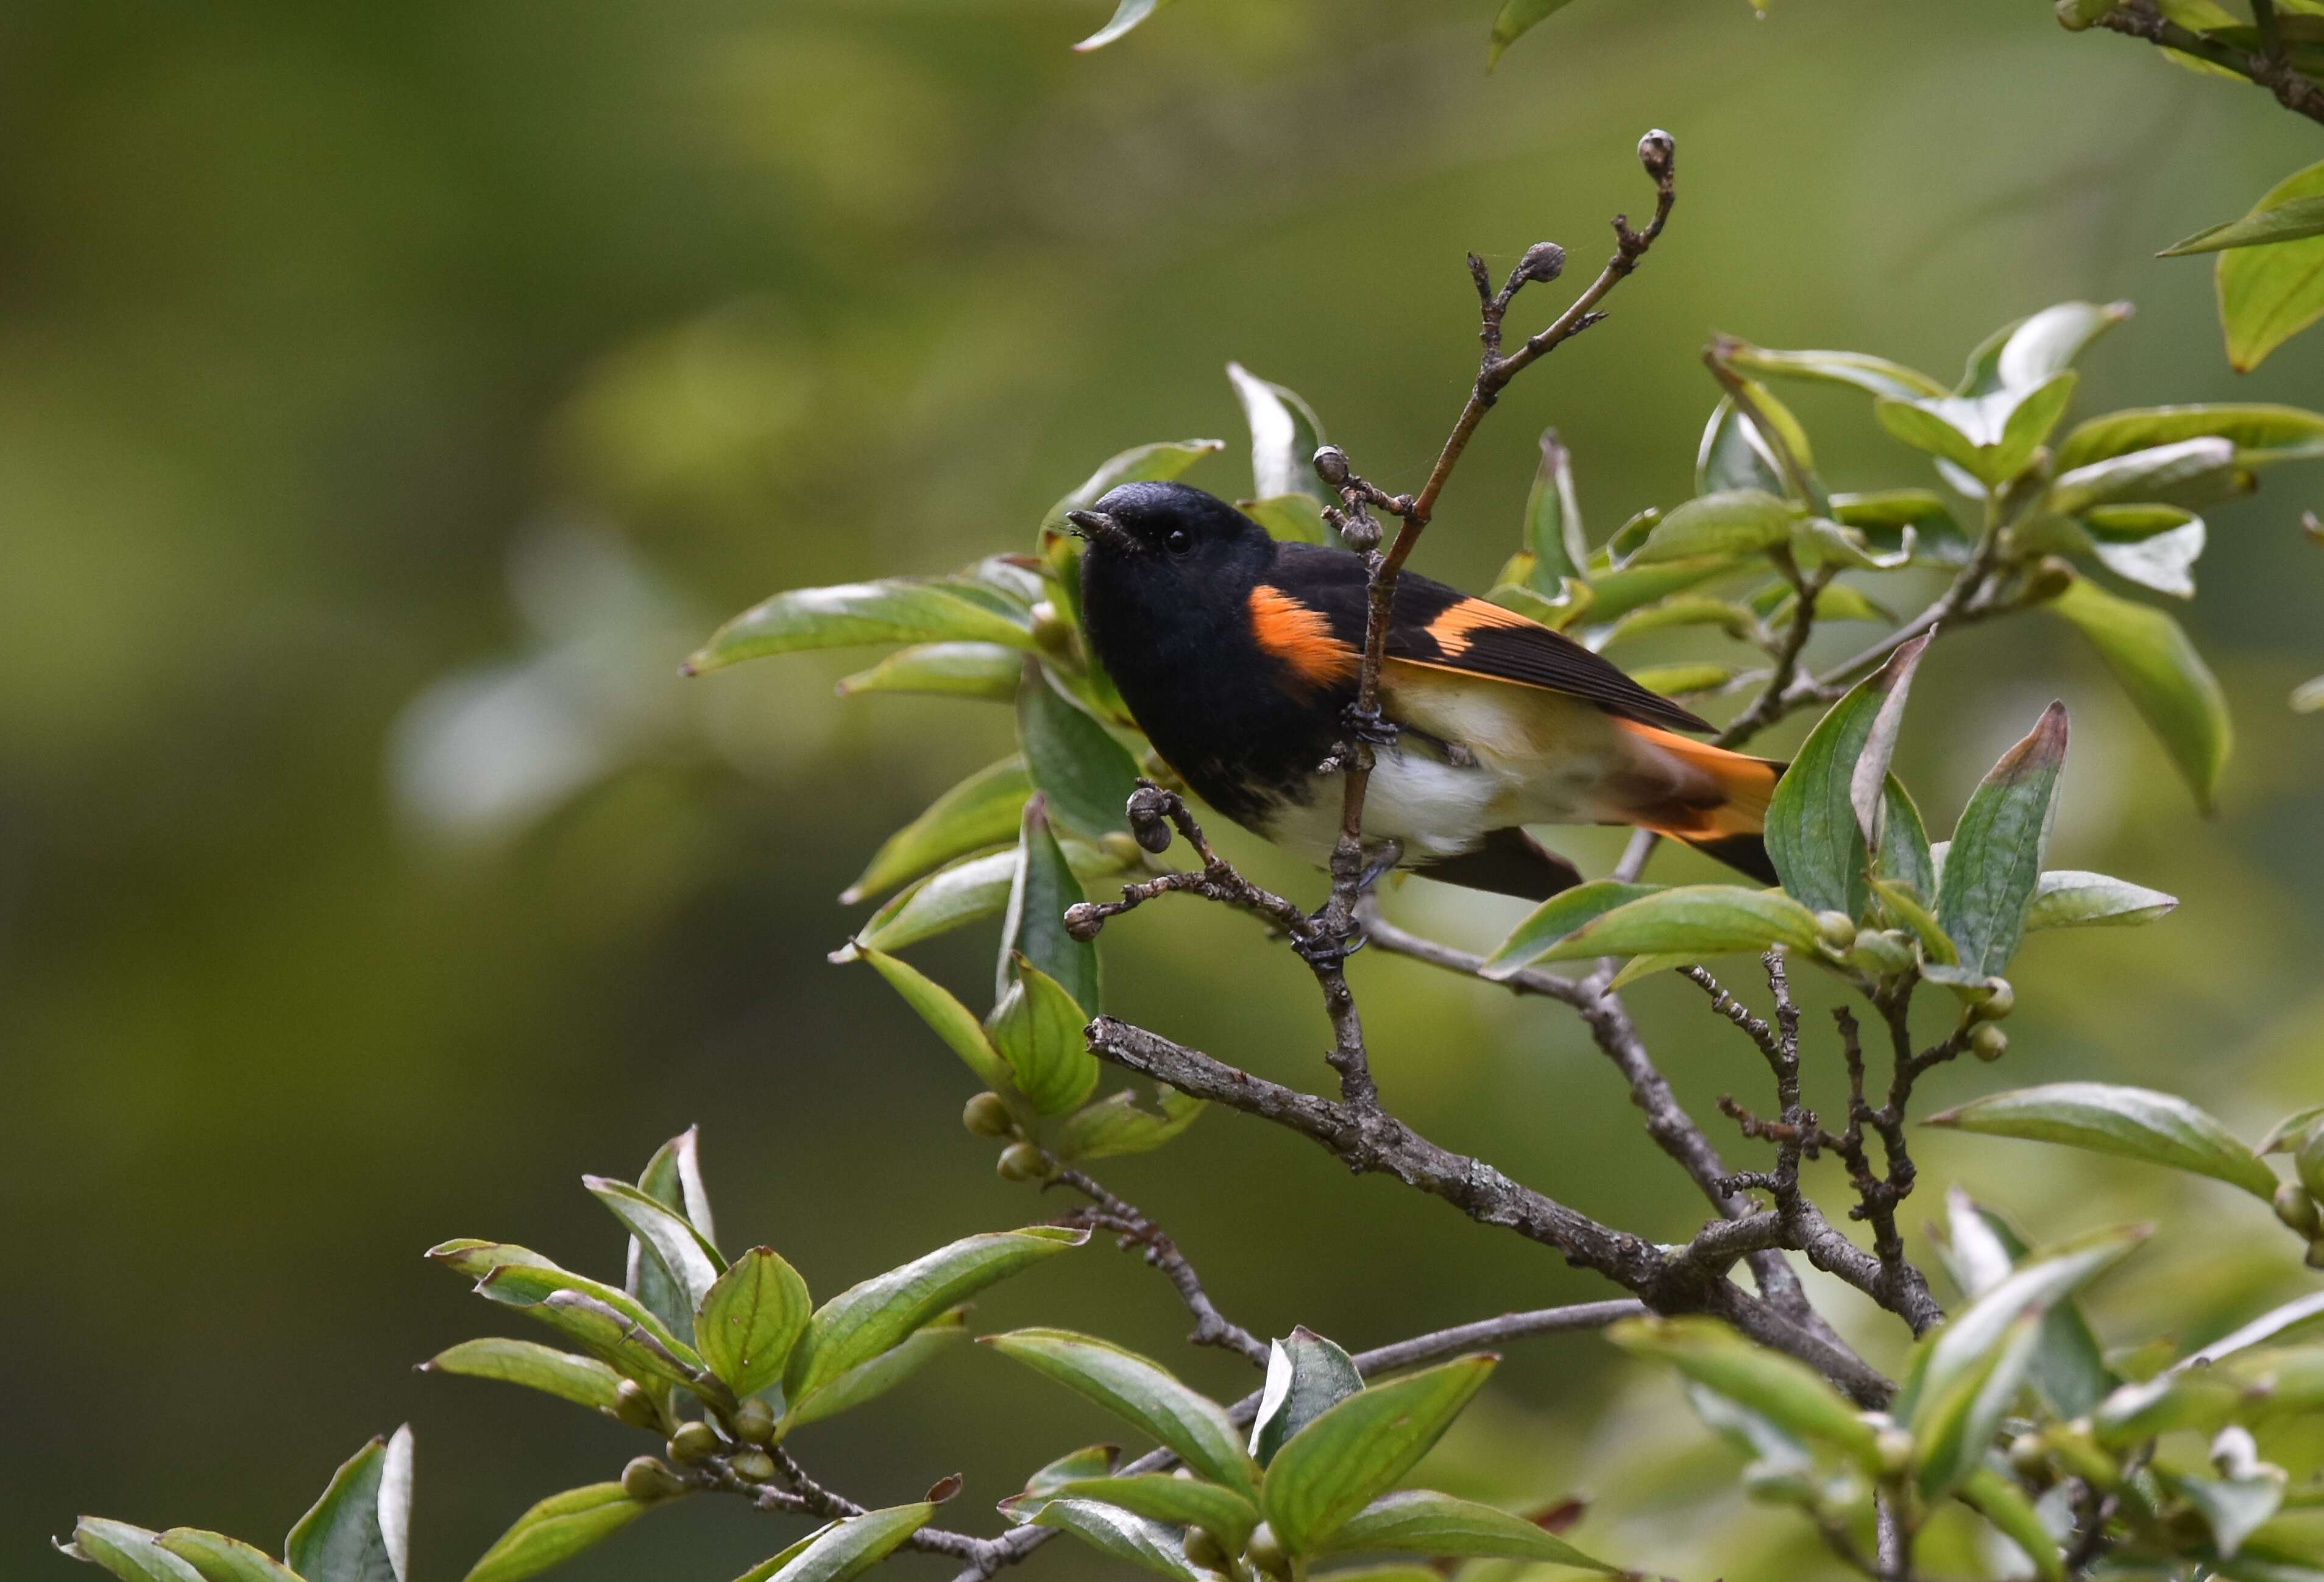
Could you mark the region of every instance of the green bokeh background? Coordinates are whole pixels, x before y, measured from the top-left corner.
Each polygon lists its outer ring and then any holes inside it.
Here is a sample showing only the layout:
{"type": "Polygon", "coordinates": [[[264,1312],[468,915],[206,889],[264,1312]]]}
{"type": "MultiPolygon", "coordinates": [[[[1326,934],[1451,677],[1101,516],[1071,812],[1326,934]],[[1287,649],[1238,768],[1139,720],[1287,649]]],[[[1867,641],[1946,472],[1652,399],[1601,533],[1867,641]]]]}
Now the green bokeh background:
{"type": "MultiPolygon", "coordinates": [[[[1103,0],[888,0],[189,7],[22,0],[0,20],[0,1571],[63,1575],[41,1547],[82,1510],[277,1541],[340,1457],[405,1419],[419,1430],[418,1577],[449,1577],[540,1494],[613,1474],[633,1441],[555,1403],[409,1367],[495,1318],[417,1254],[454,1234],[515,1238],[604,1272],[622,1244],[575,1178],[636,1169],[660,1139],[699,1120],[725,1242],[777,1245],[824,1294],[952,1237],[1053,1213],[958,1127],[964,1074],[869,971],[825,964],[854,915],[833,901],[881,835],[1008,743],[1005,710],[831,692],[863,655],[806,655],[682,683],[675,662],[719,618],[777,588],[954,565],[1028,544],[1041,510],[1111,451],[1153,437],[1228,437],[1193,481],[1247,492],[1228,358],[1305,392],[1368,474],[1410,488],[1458,406],[1474,355],[1465,249],[1502,267],[1545,235],[1594,265],[1609,214],[1649,201],[1630,149],[1649,124],[1677,135],[1683,196],[1670,231],[1601,326],[1521,382],[1484,429],[1420,557],[1428,573],[1480,587],[1509,548],[1541,427],[1564,432],[1594,530],[1683,496],[1711,387],[1696,357],[1709,333],[1876,351],[1945,373],[1993,326],[2061,298],[2135,299],[2139,315],[2088,355],[2079,409],[2245,397],[2324,407],[2318,336],[2238,379],[2224,364],[2204,262],[2149,257],[2315,157],[2314,128],[2125,39],[2061,33],[2040,0],[1785,0],[1763,22],[1740,0],[1578,4],[1482,72],[1489,0],[1185,0],[1114,50],[1072,55],[1103,0]]],[[[1903,764],[1936,822],[2052,694],[2071,704],[2076,736],[2054,857],[2178,892],[2181,913],[2151,931],[2036,939],[2021,961],[2009,1060],[1932,1078],[1932,1100],[2075,1074],[2188,1091],[2250,1134],[2324,1087],[2324,722],[2288,714],[2286,692],[2324,664],[2324,560],[2294,525],[2324,479],[2289,472],[2217,513],[2190,623],[2229,690],[2241,737],[2218,817],[2205,822],[2074,634],[2043,617],[1941,645],[1916,694],[1903,764]]],[[[1357,1347],[1499,1311],[1604,1293],[1545,1255],[1256,1125],[1213,1115],[1171,1150],[1107,1173],[1176,1231],[1230,1311],[1263,1331],[1305,1322],[1357,1347]]],[[[1374,955],[1355,964],[1384,1086],[1413,1122],[1594,1213],[1676,1240],[1700,1212],[1569,1016],[1374,955]]],[[[1509,1500],[1590,1493],[1591,1546],[1677,1575],[1806,1576],[1774,1524],[1707,1493],[1728,1466],[1662,1380],[1582,1337],[1526,1345],[1437,1462],[1440,1483],[1509,1500]]],[[[2314,1283],[2263,1209],[2230,1191],[2010,1143],[1930,1137],[1917,1210],[1965,1180],[2041,1238],[2146,1214],[2170,1228],[2093,1303],[2108,1339],[2205,1335],[2314,1283]]],[[[1102,1421],[991,1354],[966,1351],[799,1447],[826,1477],[878,1504],[964,1469],[964,1522],[1102,1421]]],[[[1147,913],[1106,935],[1114,1009],[1282,1080],[1319,1082],[1325,1034],[1299,967],[1238,920],[1190,906],[1147,913]]],[[[1236,1361],[1174,1350],[1186,1322],[1152,1273],[1097,1246],[995,1292],[977,1323],[1064,1322],[1159,1351],[1222,1394],[1250,1387],[1236,1361]]],[[[793,1524],[700,1501],[655,1516],[565,1574],[724,1578],[788,1541],[793,1524]]],[[[1666,977],[1634,997],[1686,1098],[1757,1091],[1751,1052],[1666,977]]],[[[1925,483],[1853,394],[1801,396],[1835,486],[1925,483]]],[[[1516,909],[1415,883],[1390,905],[1449,938],[1489,941],[1516,909]]],[[[990,971],[985,929],[918,953],[966,994],[990,971]]],[[[1262,875],[1312,895],[1314,879],[1237,840],[1262,875]]],[[[1040,1574],[1091,1574],[1059,1545],[1040,1574]]]]}

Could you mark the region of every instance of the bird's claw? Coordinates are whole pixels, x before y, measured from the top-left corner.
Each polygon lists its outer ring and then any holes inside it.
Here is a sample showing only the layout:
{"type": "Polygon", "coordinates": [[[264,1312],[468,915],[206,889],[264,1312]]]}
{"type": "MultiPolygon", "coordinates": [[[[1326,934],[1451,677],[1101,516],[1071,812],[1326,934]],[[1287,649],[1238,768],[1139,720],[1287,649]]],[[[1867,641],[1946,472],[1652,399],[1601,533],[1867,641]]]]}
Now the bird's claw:
{"type": "Polygon", "coordinates": [[[1294,936],[1291,941],[1292,948],[1311,968],[1336,967],[1368,944],[1368,937],[1360,930],[1352,929],[1344,935],[1318,933],[1294,936]]]}
{"type": "Polygon", "coordinates": [[[1342,712],[1342,722],[1351,736],[1373,746],[1383,747],[1394,745],[1401,736],[1399,728],[1388,720],[1377,704],[1368,709],[1359,704],[1350,704],[1342,712]]]}

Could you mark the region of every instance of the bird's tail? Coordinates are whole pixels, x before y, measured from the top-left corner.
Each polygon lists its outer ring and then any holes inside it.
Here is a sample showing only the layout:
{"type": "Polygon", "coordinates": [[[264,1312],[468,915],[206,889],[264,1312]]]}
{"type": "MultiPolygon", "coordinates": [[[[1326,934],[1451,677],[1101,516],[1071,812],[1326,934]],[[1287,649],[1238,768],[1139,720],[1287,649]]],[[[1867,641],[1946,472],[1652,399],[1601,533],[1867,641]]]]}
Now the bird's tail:
{"type": "Polygon", "coordinates": [[[1788,765],[1731,751],[1665,731],[1625,722],[1622,728],[1705,777],[1715,790],[1708,796],[1670,798],[1637,811],[1633,820],[1639,827],[1683,842],[1767,885],[1780,882],[1761,835],[1775,786],[1788,765]]]}

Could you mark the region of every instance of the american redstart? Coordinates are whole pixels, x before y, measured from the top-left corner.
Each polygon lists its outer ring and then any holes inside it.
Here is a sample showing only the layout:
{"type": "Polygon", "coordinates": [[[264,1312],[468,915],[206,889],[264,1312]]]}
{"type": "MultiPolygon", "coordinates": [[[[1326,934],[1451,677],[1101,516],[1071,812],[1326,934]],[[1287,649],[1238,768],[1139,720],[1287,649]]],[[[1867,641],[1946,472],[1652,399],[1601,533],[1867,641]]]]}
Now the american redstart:
{"type": "Polygon", "coordinates": [[[1326,762],[1353,727],[1379,740],[1362,819],[1368,858],[1471,888],[1541,900],[1582,880],[1578,869],[1525,833],[1526,823],[1627,823],[1682,841],[1768,884],[1776,878],[1759,833],[1782,765],[1688,739],[1714,728],[1580,644],[1512,612],[1406,570],[1397,582],[1379,684],[1379,722],[1351,721],[1366,622],[1368,573],[1362,557],[1343,550],[1277,540],[1224,501],[1182,483],[1144,482],[1120,485],[1068,520],[1083,538],[1084,617],[1093,648],[1153,748],[1203,800],[1246,828],[1318,864],[1326,863],[1340,830],[1341,773],[1326,762]]]}

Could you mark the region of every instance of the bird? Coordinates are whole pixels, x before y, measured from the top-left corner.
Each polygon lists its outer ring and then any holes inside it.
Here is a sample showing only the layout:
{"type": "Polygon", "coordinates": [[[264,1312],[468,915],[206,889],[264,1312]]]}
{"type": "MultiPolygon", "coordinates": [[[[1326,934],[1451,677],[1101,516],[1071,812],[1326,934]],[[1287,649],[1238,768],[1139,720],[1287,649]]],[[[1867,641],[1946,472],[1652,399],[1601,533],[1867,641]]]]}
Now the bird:
{"type": "Polygon", "coordinates": [[[1340,832],[1344,770],[1334,751],[1354,729],[1377,743],[1362,821],[1370,878],[1394,867],[1470,888],[1542,901],[1584,881],[1578,868],[1527,834],[1526,824],[1628,824],[1683,842],[1766,885],[1779,882],[1762,836],[1767,805],[1784,765],[1692,740],[1715,727],[1638,683],[1594,651],[1517,613],[1406,570],[1396,581],[1374,719],[1355,714],[1370,586],[1366,559],[1345,549],[1281,540],[1223,500],[1176,481],[1120,484],[1066,520],[1084,542],[1080,570],[1082,620],[1091,648],[1157,754],[1204,803],[1274,844],[1325,867],[1340,832]]]}

